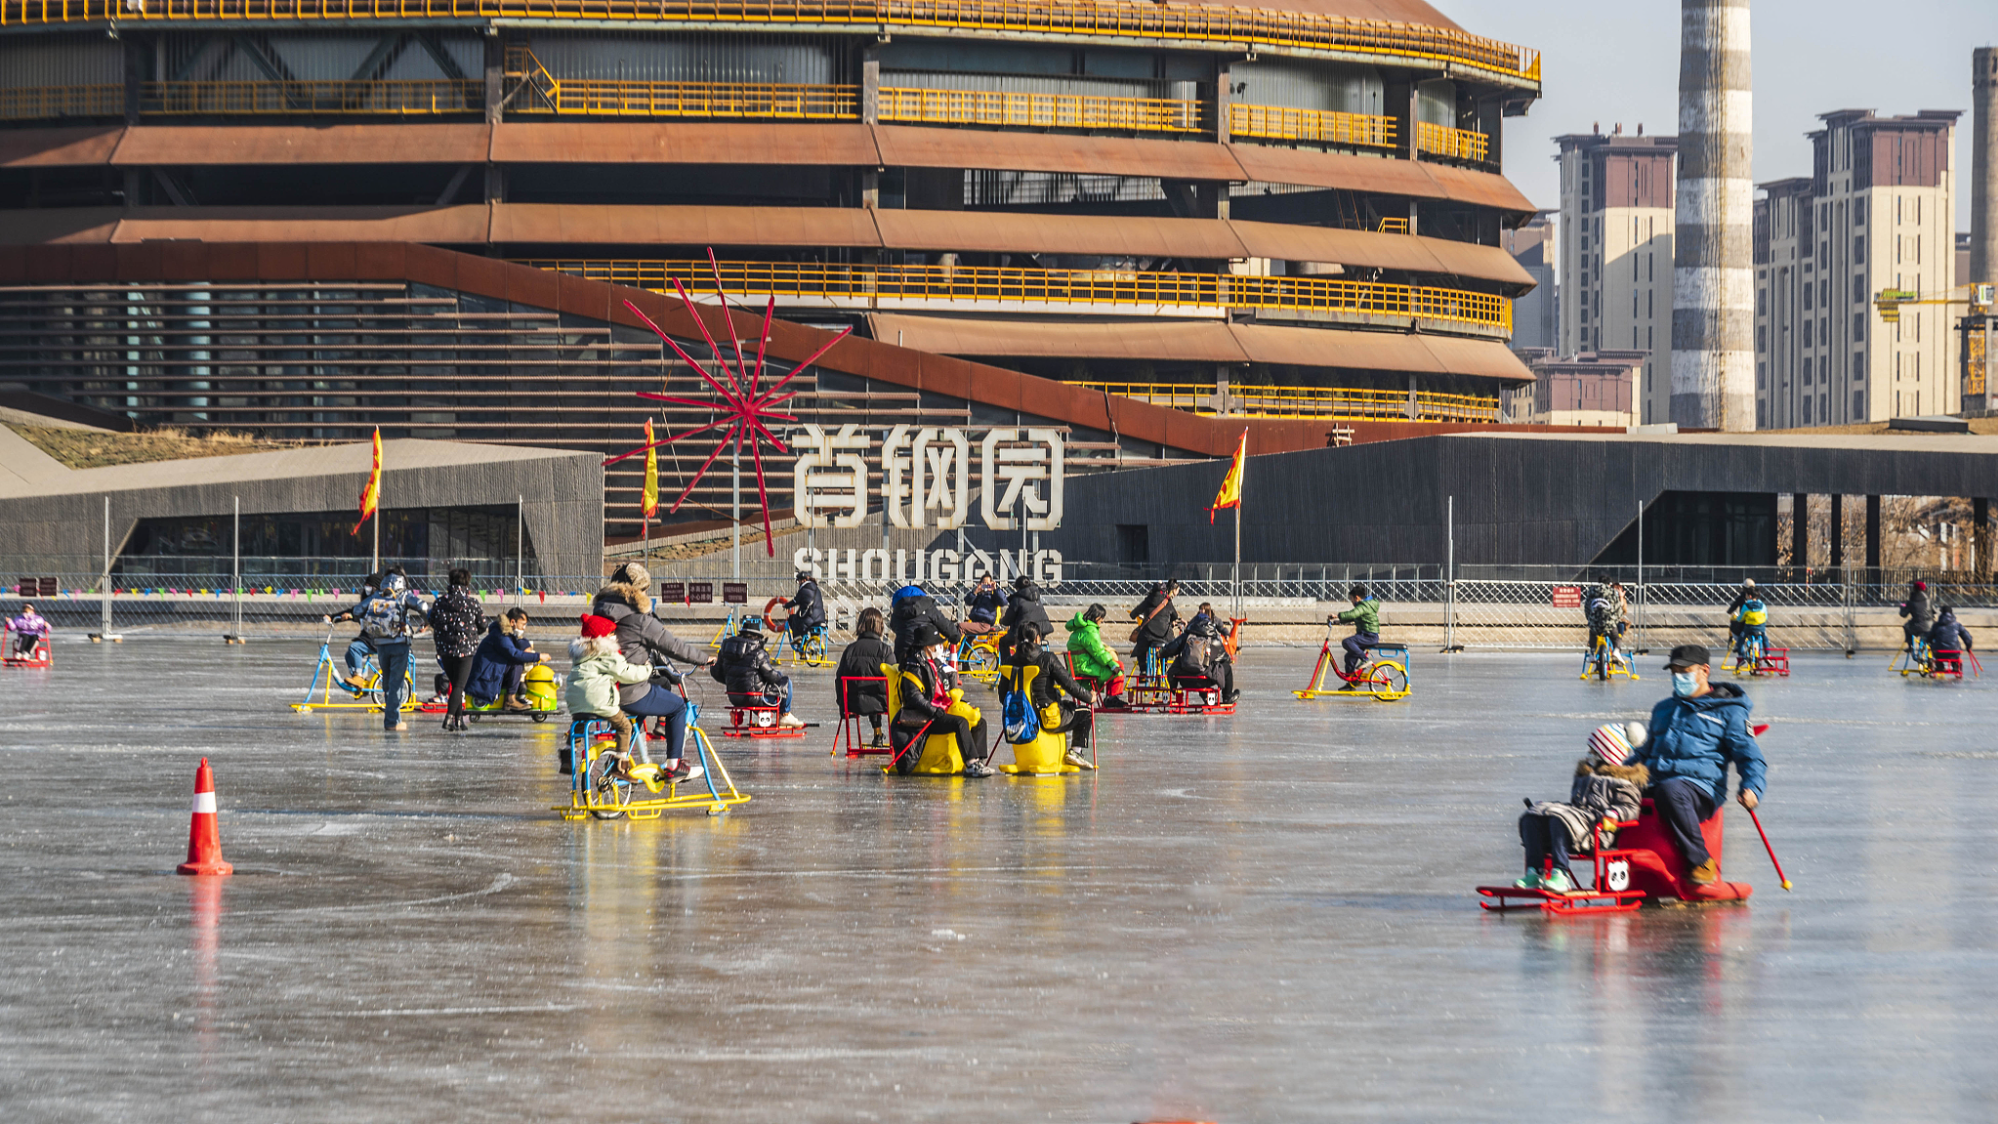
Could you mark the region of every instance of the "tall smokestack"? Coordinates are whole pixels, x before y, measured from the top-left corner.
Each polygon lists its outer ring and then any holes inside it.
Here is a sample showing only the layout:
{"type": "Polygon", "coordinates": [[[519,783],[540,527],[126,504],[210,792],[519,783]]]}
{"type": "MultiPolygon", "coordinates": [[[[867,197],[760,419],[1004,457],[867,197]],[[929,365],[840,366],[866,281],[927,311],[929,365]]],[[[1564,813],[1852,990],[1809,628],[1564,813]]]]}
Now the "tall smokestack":
{"type": "Polygon", "coordinates": [[[1973,133],[1971,276],[1963,280],[1970,283],[1998,283],[1998,48],[1975,49],[1973,56],[1973,133]]]}
{"type": "Polygon", "coordinates": [[[1739,431],[1754,430],[1752,113],[1749,0],[1683,0],[1671,372],[1671,419],[1681,426],[1739,431]]]}

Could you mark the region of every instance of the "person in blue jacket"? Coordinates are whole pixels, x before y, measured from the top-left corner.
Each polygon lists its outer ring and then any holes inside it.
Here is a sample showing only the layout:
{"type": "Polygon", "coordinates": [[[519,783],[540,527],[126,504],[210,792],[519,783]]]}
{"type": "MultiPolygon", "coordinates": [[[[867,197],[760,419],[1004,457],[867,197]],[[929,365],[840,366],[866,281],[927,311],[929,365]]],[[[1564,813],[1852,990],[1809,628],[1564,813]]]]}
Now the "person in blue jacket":
{"type": "Polygon", "coordinates": [[[1701,826],[1726,799],[1730,763],[1739,775],[1738,801],[1747,809],[1756,809],[1765,784],[1766,763],[1749,726],[1752,704],[1739,687],[1729,683],[1710,683],[1710,652],[1701,645],[1683,645],[1673,649],[1667,667],[1673,677],[1673,696],[1658,703],[1652,711],[1645,746],[1633,764],[1642,764],[1650,771],[1653,807],[1664,820],[1689,865],[1691,882],[1707,885],[1718,880],[1718,866],[1706,848],[1701,826]]]}
{"type": "Polygon", "coordinates": [[[547,660],[547,655],[534,651],[524,638],[529,614],[516,606],[490,625],[486,636],[477,650],[465,691],[475,704],[488,707],[494,700],[505,697],[507,710],[527,710],[532,707],[522,693],[524,667],[547,660]]]}

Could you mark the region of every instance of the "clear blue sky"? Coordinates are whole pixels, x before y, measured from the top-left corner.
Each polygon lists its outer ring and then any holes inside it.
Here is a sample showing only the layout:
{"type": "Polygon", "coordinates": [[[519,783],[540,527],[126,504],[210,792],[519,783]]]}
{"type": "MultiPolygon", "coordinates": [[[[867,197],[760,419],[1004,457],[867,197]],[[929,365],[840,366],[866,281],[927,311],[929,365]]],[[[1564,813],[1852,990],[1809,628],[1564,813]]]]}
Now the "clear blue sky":
{"type": "MultiPolygon", "coordinates": [[[[1998,42],[1998,3],[1993,0],[1902,0],[1886,4],[1836,0],[1754,0],[1755,181],[1811,174],[1811,149],[1803,134],[1819,126],[1815,115],[1839,108],[1871,108],[1884,115],[1908,114],[1920,109],[1962,109],[1957,150],[1959,229],[1968,228],[1970,148],[1968,140],[1971,49],[1998,42]]],[[[1506,174],[1539,206],[1552,209],[1559,203],[1551,137],[1586,132],[1598,121],[1606,133],[1619,121],[1630,132],[1642,121],[1648,133],[1676,133],[1680,5],[1674,0],[1431,0],[1470,32],[1536,48],[1542,51],[1544,94],[1525,118],[1507,119],[1504,143],[1506,174]]]]}

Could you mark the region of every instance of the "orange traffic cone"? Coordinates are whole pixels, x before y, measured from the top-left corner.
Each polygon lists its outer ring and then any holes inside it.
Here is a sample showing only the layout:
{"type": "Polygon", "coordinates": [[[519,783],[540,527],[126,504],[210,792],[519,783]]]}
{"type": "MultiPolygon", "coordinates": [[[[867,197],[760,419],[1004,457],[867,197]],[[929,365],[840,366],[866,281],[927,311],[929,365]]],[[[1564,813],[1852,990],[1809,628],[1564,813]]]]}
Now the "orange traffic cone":
{"type": "Polygon", "coordinates": [[[177,867],[178,873],[188,875],[230,875],[233,870],[232,865],[224,861],[220,846],[212,772],[205,756],[198,767],[190,828],[187,861],[177,867]]]}

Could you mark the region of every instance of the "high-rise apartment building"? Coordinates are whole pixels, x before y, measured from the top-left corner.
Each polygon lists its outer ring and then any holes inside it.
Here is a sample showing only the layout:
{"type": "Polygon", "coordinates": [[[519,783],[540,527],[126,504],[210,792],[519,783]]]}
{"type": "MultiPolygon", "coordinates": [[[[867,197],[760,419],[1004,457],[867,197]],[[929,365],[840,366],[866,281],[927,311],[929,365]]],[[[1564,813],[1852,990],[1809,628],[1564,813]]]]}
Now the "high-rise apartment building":
{"type": "Polygon", "coordinates": [[[1559,290],[1555,270],[1555,227],[1548,212],[1541,212],[1519,229],[1504,232],[1502,240],[1505,247],[1533,281],[1535,286],[1530,292],[1513,300],[1513,349],[1519,352],[1557,349],[1559,339],[1559,290]]]}
{"type": "Polygon", "coordinates": [[[1952,158],[1956,111],[1926,110],[1909,117],[1876,117],[1871,110],[1843,110],[1820,116],[1826,127],[1809,134],[1814,150],[1814,175],[1765,184],[1755,212],[1757,329],[1757,426],[1775,428],[1847,424],[1903,416],[1957,412],[1961,401],[1953,322],[1943,304],[1903,306],[1896,324],[1883,323],[1873,298],[1887,288],[1917,293],[1924,299],[1939,299],[1955,285],[1956,251],[1952,158]]]}
{"type": "Polygon", "coordinates": [[[1675,138],[1637,135],[1591,133],[1557,137],[1561,180],[1559,352],[1565,356],[1609,350],[1649,352],[1637,381],[1635,411],[1643,424],[1669,420],[1669,361],[1673,284],[1675,138]]]}

